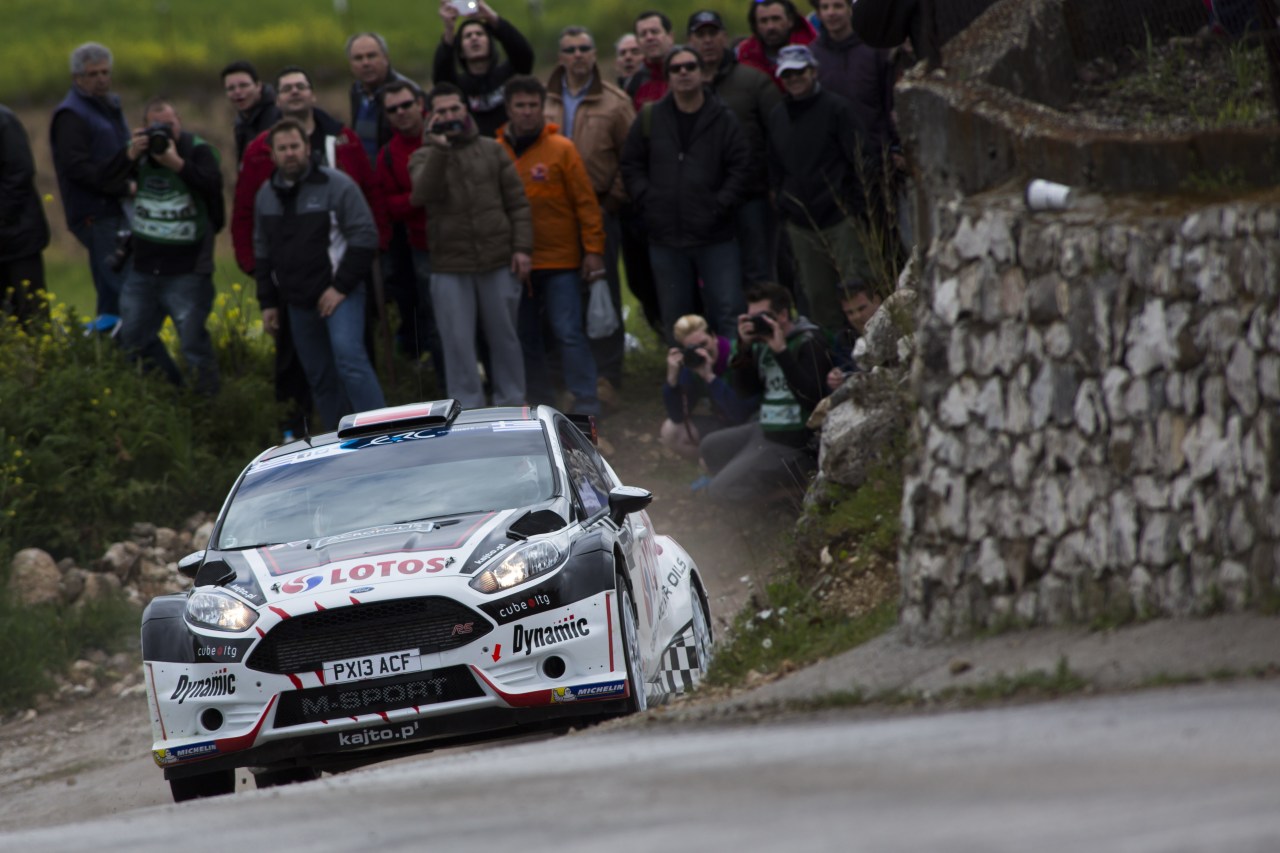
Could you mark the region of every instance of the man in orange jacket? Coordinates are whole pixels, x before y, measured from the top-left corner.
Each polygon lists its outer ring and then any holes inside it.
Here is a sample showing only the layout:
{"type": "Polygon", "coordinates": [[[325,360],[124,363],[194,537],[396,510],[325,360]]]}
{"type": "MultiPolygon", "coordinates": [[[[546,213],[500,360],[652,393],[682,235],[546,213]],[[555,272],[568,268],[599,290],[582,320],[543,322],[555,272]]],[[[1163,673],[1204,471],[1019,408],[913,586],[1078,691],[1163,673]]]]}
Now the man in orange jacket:
{"type": "Polygon", "coordinates": [[[560,350],[565,387],[574,395],[571,412],[598,415],[597,370],[583,327],[581,287],[605,276],[603,261],[605,237],[600,207],[590,177],[572,141],[559,134],[557,126],[544,121],[546,87],[535,77],[518,75],[507,82],[504,93],[509,122],[499,132],[499,139],[515,162],[532,209],[534,228],[534,247],[530,285],[522,298],[520,313],[520,335],[524,353],[527,391],[531,403],[555,401],[546,374],[541,337],[543,311],[560,350]]]}

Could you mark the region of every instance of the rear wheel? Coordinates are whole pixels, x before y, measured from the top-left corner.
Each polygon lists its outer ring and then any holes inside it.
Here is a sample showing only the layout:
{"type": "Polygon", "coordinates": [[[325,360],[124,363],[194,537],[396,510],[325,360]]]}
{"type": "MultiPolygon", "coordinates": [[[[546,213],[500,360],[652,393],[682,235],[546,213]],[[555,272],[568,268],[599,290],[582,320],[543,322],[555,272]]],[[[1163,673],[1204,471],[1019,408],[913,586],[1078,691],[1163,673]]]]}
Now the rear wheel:
{"type": "Polygon", "coordinates": [[[697,657],[696,668],[693,673],[693,683],[696,687],[701,682],[707,671],[713,655],[713,637],[710,626],[709,615],[707,611],[705,601],[696,584],[690,584],[691,598],[692,625],[694,637],[694,645],[697,657]]]}
{"type": "Polygon", "coordinates": [[[627,701],[627,711],[631,713],[643,711],[647,708],[647,699],[645,688],[636,613],[629,589],[619,575],[616,579],[616,584],[623,639],[623,649],[630,695],[627,701]]]}
{"type": "Polygon", "coordinates": [[[260,789],[311,781],[320,778],[320,772],[310,767],[289,767],[273,770],[253,770],[256,788],[260,789]]]}
{"type": "Polygon", "coordinates": [[[235,770],[227,770],[169,780],[172,795],[175,802],[182,802],[195,799],[225,795],[235,792],[235,770]]]}

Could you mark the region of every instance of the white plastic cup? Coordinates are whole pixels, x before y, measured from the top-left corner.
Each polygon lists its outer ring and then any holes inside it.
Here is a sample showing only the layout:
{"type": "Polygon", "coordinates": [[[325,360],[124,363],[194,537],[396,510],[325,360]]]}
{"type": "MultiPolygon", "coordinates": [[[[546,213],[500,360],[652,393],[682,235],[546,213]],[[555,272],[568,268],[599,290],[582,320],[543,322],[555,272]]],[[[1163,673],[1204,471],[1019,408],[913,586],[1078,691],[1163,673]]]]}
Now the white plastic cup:
{"type": "Polygon", "coordinates": [[[1072,195],[1072,188],[1066,185],[1040,179],[1034,179],[1027,186],[1025,194],[1027,207],[1031,210],[1039,211],[1044,210],[1063,210],[1070,206],[1072,195]]]}

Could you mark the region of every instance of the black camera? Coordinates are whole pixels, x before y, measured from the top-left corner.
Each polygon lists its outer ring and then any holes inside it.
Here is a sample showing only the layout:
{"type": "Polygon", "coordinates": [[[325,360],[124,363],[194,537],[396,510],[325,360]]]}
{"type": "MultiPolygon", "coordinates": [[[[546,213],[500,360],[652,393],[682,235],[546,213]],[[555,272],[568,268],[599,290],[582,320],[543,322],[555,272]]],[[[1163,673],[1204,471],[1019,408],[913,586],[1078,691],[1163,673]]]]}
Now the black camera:
{"type": "Polygon", "coordinates": [[[696,369],[702,366],[707,360],[702,351],[695,347],[687,346],[682,348],[683,356],[683,364],[690,369],[696,369]]]}
{"type": "Polygon", "coordinates": [[[116,235],[116,242],[108,261],[110,269],[115,273],[119,273],[123,271],[129,260],[132,253],[132,242],[133,236],[130,229],[120,229],[116,235]]]}
{"type": "Polygon", "coordinates": [[[762,338],[771,338],[773,335],[774,327],[770,322],[766,313],[761,312],[749,316],[751,322],[752,330],[755,335],[762,338]]]}
{"type": "Polygon", "coordinates": [[[464,123],[460,120],[450,120],[434,123],[430,129],[430,133],[437,135],[444,135],[461,131],[464,123]]]}
{"type": "Polygon", "coordinates": [[[167,150],[174,140],[173,128],[171,124],[166,122],[155,122],[148,126],[145,131],[147,142],[147,151],[152,157],[161,155],[167,150]]]}

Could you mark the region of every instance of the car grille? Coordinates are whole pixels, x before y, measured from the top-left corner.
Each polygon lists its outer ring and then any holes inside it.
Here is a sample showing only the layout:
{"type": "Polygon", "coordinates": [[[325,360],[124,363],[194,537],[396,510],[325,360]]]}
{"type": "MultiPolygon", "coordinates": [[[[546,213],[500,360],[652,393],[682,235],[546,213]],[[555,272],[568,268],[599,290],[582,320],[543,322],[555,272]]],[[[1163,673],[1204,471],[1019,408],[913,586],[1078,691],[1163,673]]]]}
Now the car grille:
{"type": "Polygon", "coordinates": [[[467,644],[492,631],[492,625],[480,614],[449,598],[431,596],[355,605],[308,613],[285,620],[270,631],[245,662],[250,669],[280,674],[320,670],[324,663],[412,649],[424,654],[447,651],[467,644]]]}

